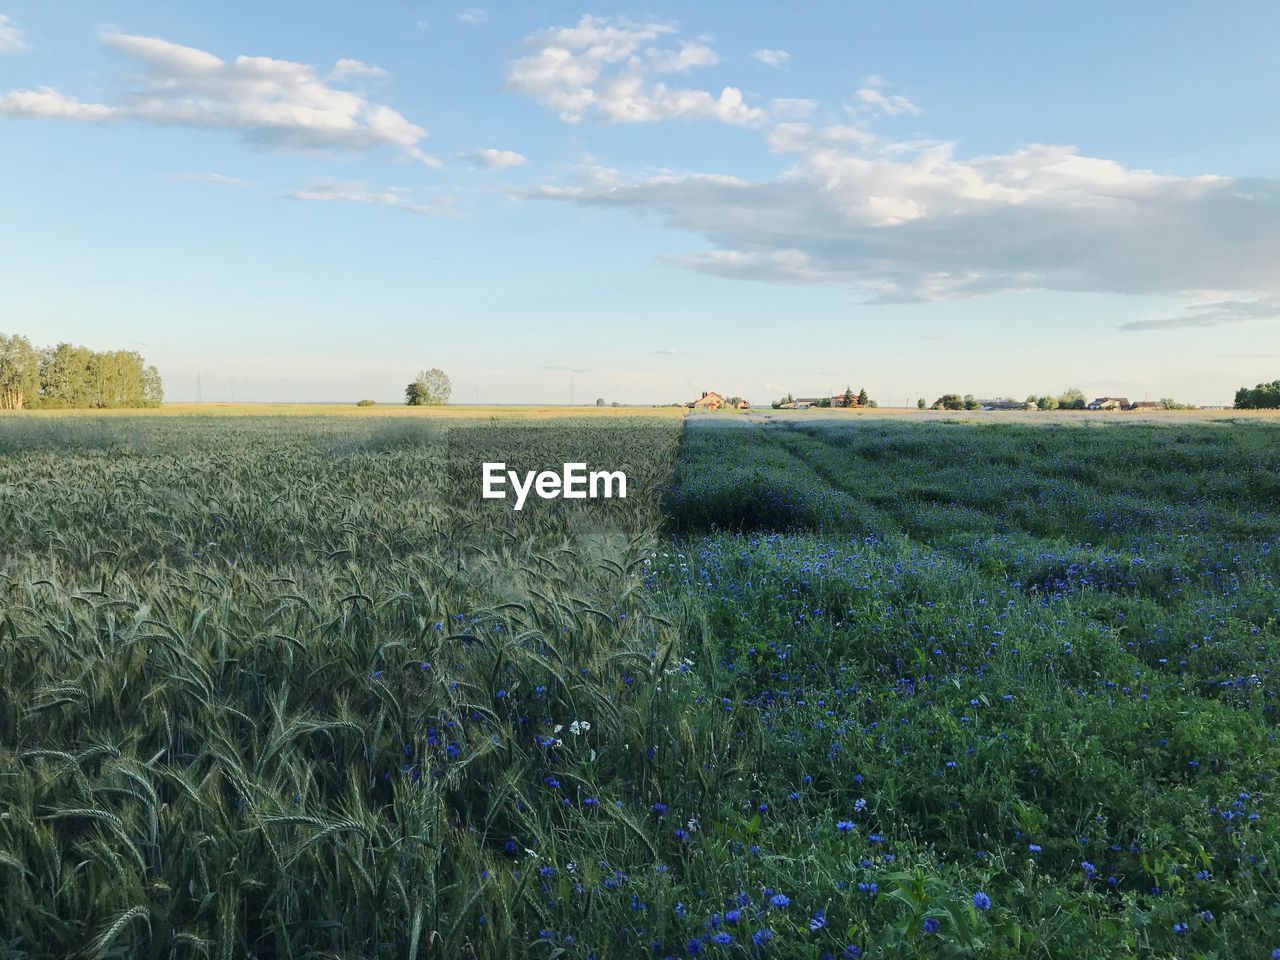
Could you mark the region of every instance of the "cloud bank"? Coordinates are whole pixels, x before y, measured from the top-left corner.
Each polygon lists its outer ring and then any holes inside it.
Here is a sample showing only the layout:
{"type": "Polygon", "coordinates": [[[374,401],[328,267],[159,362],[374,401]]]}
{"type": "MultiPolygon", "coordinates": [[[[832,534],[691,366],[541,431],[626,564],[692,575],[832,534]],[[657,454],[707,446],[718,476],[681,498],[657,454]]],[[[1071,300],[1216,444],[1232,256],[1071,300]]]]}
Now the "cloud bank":
{"type": "Polygon", "coordinates": [[[354,60],[340,60],[326,80],[310,65],[266,57],[240,56],[228,62],[208,52],[158,38],[106,31],[101,42],[140,70],[132,88],[123,92],[115,104],[89,103],[47,87],[32,91],[14,91],[0,96],[0,116],[88,121],[133,120],[161,125],[235,131],[247,142],[266,148],[331,149],[359,152],[390,145],[431,166],[439,163],[419,148],[427,132],[391,107],[372,100],[364,94],[332,85],[348,79],[380,79],[386,72],[354,60]]]}
{"type": "Polygon", "coordinates": [[[706,238],[710,250],[666,257],[664,262],[709,274],[787,284],[843,284],[854,288],[869,302],[929,301],[1035,289],[1160,295],[1233,290],[1256,296],[1280,292],[1280,180],[1167,176],[1080,154],[1073,147],[1033,144],[1010,153],[961,159],[952,143],[884,141],[858,125],[814,128],[804,122],[776,125],[767,136],[775,151],[795,156],[792,166],[774,179],[751,179],[692,171],[633,175],[602,167],[591,168],[576,186],[545,185],[525,195],[583,206],[613,208],[706,238]]]}

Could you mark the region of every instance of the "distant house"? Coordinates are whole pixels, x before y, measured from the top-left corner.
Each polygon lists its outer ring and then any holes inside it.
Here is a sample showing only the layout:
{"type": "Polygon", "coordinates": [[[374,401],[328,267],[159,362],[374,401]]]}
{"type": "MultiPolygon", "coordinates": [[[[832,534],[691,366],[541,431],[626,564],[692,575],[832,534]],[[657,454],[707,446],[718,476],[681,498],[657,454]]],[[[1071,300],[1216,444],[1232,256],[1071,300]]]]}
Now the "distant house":
{"type": "Polygon", "coordinates": [[[1086,405],[1086,409],[1091,410],[1122,410],[1130,407],[1128,399],[1120,397],[1099,397],[1086,405]]]}
{"type": "Polygon", "coordinates": [[[750,403],[744,399],[740,399],[733,405],[735,409],[744,410],[750,408],[750,403]]]}
{"type": "Polygon", "coordinates": [[[990,400],[979,400],[982,409],[989,411],[1009,411],[1022,410],[1027,407],[1027,402],[1015,400],[1008,398],[998,398],[990,400]]]}
{"type": "Polygon", "coordinates": [[[1161,410],[1165,409],[1165,404],[1158,401],[1136,401],[1126,409],[1137,411],[1148,410],[1161,410]]]}
{"type": "Polygon", "coordinates": [[[718,393],[713,391],[703,391],[700,398],[688,404],[690,408],[694,409],[717,410],[726,406],[726,399],[718,393]]]}

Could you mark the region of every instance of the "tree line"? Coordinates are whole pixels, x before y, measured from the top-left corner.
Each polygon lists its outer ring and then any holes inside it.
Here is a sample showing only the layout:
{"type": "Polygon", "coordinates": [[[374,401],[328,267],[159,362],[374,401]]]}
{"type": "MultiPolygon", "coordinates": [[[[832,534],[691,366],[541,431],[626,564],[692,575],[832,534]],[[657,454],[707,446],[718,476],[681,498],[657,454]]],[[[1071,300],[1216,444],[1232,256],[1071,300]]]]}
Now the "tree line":
{"type": "Polygon", "coordinates": [[[155,407],[163,401],[163,386],[158,370],[134,350],[98,351],[64,342],[52,347],[36,348],[26,336],[0,334],[0,410],[155,407]]]}
{"type": "Polygon", "coordinates": [[[1260,383],[1253,388],[1241,387],[1235,395],[1234,404],[1235,409],[1280,409],[1280,379],[1267,383],[1260,383]]]}

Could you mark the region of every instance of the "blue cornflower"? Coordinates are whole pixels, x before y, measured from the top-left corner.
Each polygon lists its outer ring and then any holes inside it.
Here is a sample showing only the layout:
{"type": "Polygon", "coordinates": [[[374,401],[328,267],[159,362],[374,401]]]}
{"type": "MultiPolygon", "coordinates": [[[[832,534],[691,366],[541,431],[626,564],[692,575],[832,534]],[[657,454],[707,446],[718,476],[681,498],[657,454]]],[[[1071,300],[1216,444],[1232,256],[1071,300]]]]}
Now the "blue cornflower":
{"type": "Polygon", "coordinates": [[[769,901],[770,905],[775,908],[784,908],[790,905],[790,900],[785,894],[779,893],[772,896],[769,901]]]}
{"type": "Polygon", "coordinates": [[[725,923],[736,925],[739,921],[741,917],[741,911],[738,909],[731,909],[725,913],[724,917],[725,923]]]}
{"type": "Polygon", "coordinates": [[[543,878],[554,876],[555,870],[553,867],[544,865],[543,867],[539,868],[539,873],[543,878]]]}
{"type": "Polygon", "coordinates": [[[848,833],[854,830],[855,826],[853,822],[848,820],[841,820],[836,823],[837,830],[843,833],[848,833]]]}
{"type": "Polygon", "coordinates": [[[1087,878],[1092,879],[1095,874],[1095,867],[1090,861],[1081,861],[1080,868],[1087,878]]]}
{"type": "Polygon", "coordinates": [[[656,802],[652,805],[651,809],[653,813],[660,817],[666,814],[668,808],[666,804],[661,802],[656,802]]]}
{"type": "Polygon", "coordinates": [[[1034,854],[1038,854],[1042,852],[1042,847],[1037,844],[1028,844],[1028,851],[1034,854]]]}
{"type": "Polygon", "coordinates": [[[825,913],[825,909],[820,909],[809,919],[809,930],[814,931],[825,928],[827,924],[825,913]]]}
{"type": "Polygon", "coordinates": [[[923,922],[922,926],[925,933],[930,934],[936,934],[940,927],[939,921],[933,917],[928,917],[923,922]]]}
{"type": "Polygon", "coordinates": [[[1188,930],[1188,924],[1184,922],[1175,922],[1172,927],[1173,932],[1178,935],[1185,935],[1188,930]]]}
{"type": "Polygon", "coordinates": [[[847,944],[843,951],[844,957],[848,960],[857,960],[862,956],[863,952],[859,945],[853,944],[847,944]]]}
{"type": "Polygon", "coordinates": [[[700,954],[702,950],[702,941],[695,937],[690,939],[686,945],[687,951],[691,956],[700,954]]]}
{"type": "Polygon", "coordinates": [[[724,946],[730,945],[733,941],[732,935],[722,931],[715,934],[711,937],[712,942],[717,945],[724,946]]]}
{"type": "Polygon", "coordinates": [[[973,905],[980,911],[985,911],[989,909],[991,905],[991,901],[988,895],[982,891],[973,893],[972,900],[973,905]]]}
{"type": "Polygon", "coordinates": [[[593,797],[588,797],[583,800],[583,806],[590,808],[593,808],[599,805],[599,800],[593,797]]]}
{"type": "Polygon", "coordinates": [[[507,698],[507,691],[504,689],[499,689],[495,694],[495,699],[500,700],[507,698]]]}
{"type": "Polygon", "coordinates": [[[760,946],[772,939],[773,935],[773,931],[769,928],[761,928],[752,933],[752,940],[755,945],[760,946]]]}
{"type": "Polygon", "coordinates": [[[1198,914],[1203,923],[1211,923],[1215,920],[1213,914],[1208,910],[1203,910],[1198,914]]]}

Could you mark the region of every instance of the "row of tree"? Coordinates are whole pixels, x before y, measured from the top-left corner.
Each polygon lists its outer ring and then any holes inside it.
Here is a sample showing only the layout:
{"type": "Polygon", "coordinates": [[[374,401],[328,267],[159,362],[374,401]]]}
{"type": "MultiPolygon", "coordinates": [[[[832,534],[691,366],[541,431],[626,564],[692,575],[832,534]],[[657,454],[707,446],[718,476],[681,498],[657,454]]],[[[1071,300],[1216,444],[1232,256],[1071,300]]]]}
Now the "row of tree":
{"type": "Polygon", "coordinates": [[[1260,383],[1253,388],[1241,387],[1235,395],[1234,405],[1235,409],[1280,409],[1280,379],[1267,383],[1260,383]]]}
{"type": "MultiPolygon", "coordinates": [[[[771,403],[772,408],[777,409],[799,402],[811,402],[813,406],[821,408],[844,408],[867,407],[873,408],[878,406],[876,401],[870,398],[864,387],[856,395],[848,385],[844,393],[831,397],[824,397],[811,401],[797,401],[790,393],[784,397],[771,403]]],[[[740,398],[729,398],[730,405],[740,398]]]]}
{"type": "Polygon", "coordinates": [[[36,348],[25,336],[0,334],[0,409],[121,408],[158,406],[163,401],[163,386],[158,370],[135,351],[93,351],[86,347],[65,343],[42,349],[36,348]]]}

